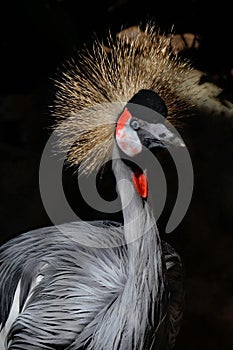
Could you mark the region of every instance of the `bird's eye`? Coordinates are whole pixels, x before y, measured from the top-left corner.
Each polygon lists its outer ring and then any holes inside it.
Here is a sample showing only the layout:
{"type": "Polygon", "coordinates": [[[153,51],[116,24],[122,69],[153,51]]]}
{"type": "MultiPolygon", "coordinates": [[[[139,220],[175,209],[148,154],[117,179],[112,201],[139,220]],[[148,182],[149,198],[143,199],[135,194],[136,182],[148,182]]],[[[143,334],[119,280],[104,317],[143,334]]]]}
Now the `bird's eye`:
{"type": "Polygon", "coordinates": [[[130,125],[134,130],[138,130],[140,128],[140,124],[138,120],[133,119],[130,121],[130,125]]]}

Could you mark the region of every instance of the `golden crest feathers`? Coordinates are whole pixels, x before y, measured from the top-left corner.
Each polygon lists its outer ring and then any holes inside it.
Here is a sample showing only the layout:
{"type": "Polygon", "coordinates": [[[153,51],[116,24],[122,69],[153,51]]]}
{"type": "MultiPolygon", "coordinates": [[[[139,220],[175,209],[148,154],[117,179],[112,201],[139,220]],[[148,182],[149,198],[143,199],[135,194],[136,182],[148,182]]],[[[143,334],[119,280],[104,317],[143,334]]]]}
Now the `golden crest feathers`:
{"type": "Polygon", "coordinates": [[[187,109],[190,103],[188,90],[193,84],[192,70],[188,62],[183,62],[169,49],[170,37],[159,36],[153,25],[147,25],[143,32],[136,26],[131,36],[124,31],[114,39],[109,34],[107,47],[97,40],[94,42],[92,52],[86,49],[79,53],[77,61],[71,60],[59,76],[55,83],[57,90],[51,114],[55,117],[54,129],[58,136],[60,150],[67,153],[68,162],[73,165],[78,165],[81,172],[88,173],[110,159],[113,145],[116,122],[125,105],[135,93],[142,89],[151,89],[157,92],[166,103],[168,110],[168,121],[176,124],[187,109]]]}

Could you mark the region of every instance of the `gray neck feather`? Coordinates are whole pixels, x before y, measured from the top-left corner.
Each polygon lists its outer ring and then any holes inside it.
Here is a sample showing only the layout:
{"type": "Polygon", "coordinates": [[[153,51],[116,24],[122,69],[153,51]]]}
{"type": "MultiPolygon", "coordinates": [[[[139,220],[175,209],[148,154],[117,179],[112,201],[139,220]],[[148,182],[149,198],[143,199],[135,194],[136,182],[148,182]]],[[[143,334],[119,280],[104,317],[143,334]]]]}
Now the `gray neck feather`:
{"type": "Polygon", "coordinates": [[[124,232],[128,253],[128,278],[126,282],[122,300],[126,304],[125,307],[126,312],[130,312],[130,318],[133,323],[132,331],[134,340],[138,349],[142,349],[145,336],[148,329],[148,321],[153,330],[163,318],[163,310],[158,306],[161,305],[164,291],[162,251],[159,235],[152,209],[147,202],[140,197],[134,188],[132,180],[132,171],[120,158],[117,146],[114,147],[113,154],[112,168],[116,178],[117,186],[121,200],[124,220],[124,232]],[[130,311],[127,309],[130,304],[130,311]]]}

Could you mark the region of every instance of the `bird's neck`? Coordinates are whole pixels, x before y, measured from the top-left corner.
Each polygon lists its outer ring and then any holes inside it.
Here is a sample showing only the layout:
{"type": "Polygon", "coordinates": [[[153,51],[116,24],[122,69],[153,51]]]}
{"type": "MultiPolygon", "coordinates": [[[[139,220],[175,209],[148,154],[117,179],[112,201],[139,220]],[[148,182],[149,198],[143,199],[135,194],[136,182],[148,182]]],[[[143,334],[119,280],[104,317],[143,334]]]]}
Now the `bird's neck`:
{"type": "Polygon", "coordinates": [[[122,296],[122,310],[126,310],[125,313],[126,320],[130,314],[129,325],[129,330],[133,332],[133,336],[138,344],[143,343],[148,327],[148,314],[149,316],[151,329],[155,329],[164,317],[164,312],[161,307],[165,302],[164,297],[165,284],[163,278],[164,274],[162,252],[161,244],[158,231],[152,209],[149,205],[146,200],[142,199],[135,188],[132,178],[132,170],[120,159],[117,148],[114,152],[113,169],[116,179],[118,191],[121,199],[124,222],[124,232],[128,255],[128,275],[122,296]],[[127,309],[130,304],[130,310],[127,309]]]}
{"type": "MultiPolygon", "coordinates": [[[[129,264],[133,269],[132,273],[137,273],[137,264],[139,263],[143,265],[143,261],[146,268],[149,266],[151,273],[157,275],[157,279],[159,273],[158,269],[162,269],[162,252],[160,239],[152,208],[145,199],[144,199],[138,194],[133,182],[133,172],[121,159],[116,146],[113,153],[113,171],[116,179],[117,187],[121,200],[124,223],[124,233],[129,255],[129,259],[131,259],[131,264],[129,264]]],[[[154,281],[155,276],[153,278],[154,281]]]]}
{"type": "Polygon", "coordinates": [[[135,185],[134,179],[136,175],[130,166],[127,165],[121,158],[118,150],[116,145],[113,151],[112,164],[113,171],[116,179],[117,187],[118,192],[120,196],[124,221],[124,230],[126,243],[128,244],[137,240],[142,237],[142,229],[147,232],[149,230],[157,234],[157,229],[155,220],[152,209],[148,203],[146,198],[142,198],[138,192],[135,185]]]}

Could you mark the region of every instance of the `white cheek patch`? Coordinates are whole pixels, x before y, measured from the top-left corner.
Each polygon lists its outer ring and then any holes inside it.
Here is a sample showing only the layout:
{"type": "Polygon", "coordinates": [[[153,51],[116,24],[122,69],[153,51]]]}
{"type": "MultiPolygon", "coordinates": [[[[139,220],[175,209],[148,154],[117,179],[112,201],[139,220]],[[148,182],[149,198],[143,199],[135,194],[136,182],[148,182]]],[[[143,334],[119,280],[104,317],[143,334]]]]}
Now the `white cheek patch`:
{"type": "Polygon", "coordinates": [[[130,125],[130,121],[132,117],[130,113],[127,108],[125,108],[119,119],[117,123],[116,132],[116,140],[119,147],[125,154],[132,157],[138,154],[142,151],[142,145],[136,131],[132,129],[130,125]]]}

